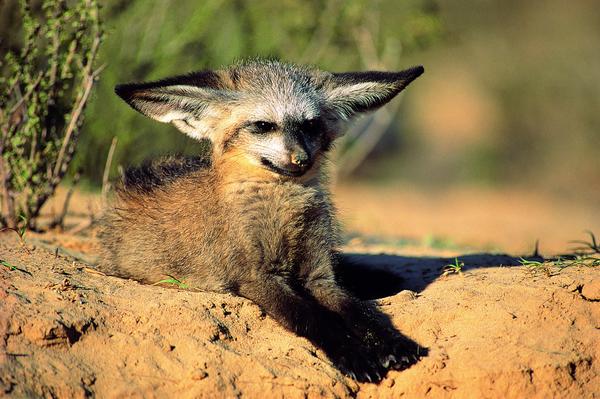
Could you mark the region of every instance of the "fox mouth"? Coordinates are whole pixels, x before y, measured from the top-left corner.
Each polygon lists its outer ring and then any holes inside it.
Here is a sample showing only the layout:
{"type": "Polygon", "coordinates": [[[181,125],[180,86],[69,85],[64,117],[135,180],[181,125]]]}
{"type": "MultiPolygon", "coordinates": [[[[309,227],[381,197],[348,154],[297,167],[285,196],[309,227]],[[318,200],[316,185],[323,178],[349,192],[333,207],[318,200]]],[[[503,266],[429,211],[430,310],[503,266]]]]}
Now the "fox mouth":
{"type": "Polygon", "coordinates": [[[265,158],[261,158],[261,164],[271,171],[281,175],[292,177],[299,177],[306,173],[306,171],[311,167],[305,167],[301,168],[299,167],[294,169],[282,168],[277,166],[267,159],[265,158]]]}

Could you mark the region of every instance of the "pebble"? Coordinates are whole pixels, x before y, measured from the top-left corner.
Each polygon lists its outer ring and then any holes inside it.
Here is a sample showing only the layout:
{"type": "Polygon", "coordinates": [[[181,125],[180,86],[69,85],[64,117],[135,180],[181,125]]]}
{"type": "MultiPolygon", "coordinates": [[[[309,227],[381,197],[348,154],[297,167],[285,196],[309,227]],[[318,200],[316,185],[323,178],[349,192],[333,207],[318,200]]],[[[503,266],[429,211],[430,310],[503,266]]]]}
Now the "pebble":
{"type": "Polygon", "coordinates": [[[202,380],[208,377],[208,373],[204,370],[198,369],[194,371],[191,376],[191,379],[194,380],[199,381],[197,380],[202,380]]]}
{"type": "Polygon", "coordinates": [[[401,301],[410,301],[415,300],[418,296],[416,292],[409,290],[403,290],[396,294],[396,298],[401,301]]]}
{"type": "Polygon", "coordinates": [[[600,300],[600,280],[596,279],[598,280],[595,280],[585,284],[582,289],[581,294],[584,297],[588,300],[592,300],[595,301],[600,300]]]}

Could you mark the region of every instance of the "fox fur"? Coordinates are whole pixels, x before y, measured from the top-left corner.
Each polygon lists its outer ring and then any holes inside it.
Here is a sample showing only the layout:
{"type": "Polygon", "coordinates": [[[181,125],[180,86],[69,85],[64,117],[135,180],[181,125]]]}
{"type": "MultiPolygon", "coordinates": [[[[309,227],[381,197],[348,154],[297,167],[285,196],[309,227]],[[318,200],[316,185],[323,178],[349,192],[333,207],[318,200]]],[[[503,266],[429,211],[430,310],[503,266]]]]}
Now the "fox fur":
{"type": "Polygon", "coordinates": [[[361,381],[379,381],[390,367],[403,368],[417,360],[418,346],[382,321],[373,305],[359,300],[341,286],[335,272],[342,259],[337,250],[341,238],[327,185],[325,167],[327,154],[336,138],[342,135],[347,122],[360,113],[375,110],[389,101],[424,71],[420,66],[397,72],[366,72],[332,73],[272,60],[250,60],[220,70],[198,72],[148,83],[118,85],[115,92],[136,110],[160,122],[171,123],[193,138],[211,140],[212,156],[205,158],[164,158],[127,171],[117,192],[115,203],[104,215],[100,237],[104,251],[99,268],[106,273],[153,284],[171,274],[195,289],[231,293],[251,299],[286,328],[313,341],[345,373],[361,381]]]}

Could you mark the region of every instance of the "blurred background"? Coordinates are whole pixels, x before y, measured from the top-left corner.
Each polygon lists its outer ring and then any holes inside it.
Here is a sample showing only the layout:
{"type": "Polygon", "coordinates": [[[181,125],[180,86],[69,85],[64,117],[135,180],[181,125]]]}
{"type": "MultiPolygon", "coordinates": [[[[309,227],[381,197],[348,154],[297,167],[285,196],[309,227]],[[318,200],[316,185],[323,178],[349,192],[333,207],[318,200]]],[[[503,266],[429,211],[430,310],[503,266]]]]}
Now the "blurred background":
{"type": "MultiPolygon", "coordinates": [[[[110,176],[117,178],[118,169],[164,153],[195,153],[207,150],[205,144],[193,142],[170,126],[156,123],[132,111],[112,93],[116,83],[156,79],[200,69],[220,67],[243,57],[270,56],[297,63],[310,63],[331,71],[376,69],[396,70],[423,63],[427,72],[382,111],[359,121],[337,148],[336,189],[344,221],[349,230],[360,232],[363,241],[371,235],[441,247],[472,246],[477,248],[522,251],[533,248],[536,238],[551,251],[561,251],[568,240],[580,238],[584,229],[600,228],[600,14],[595,0],[528,2],[513,0],[485,0],[474,2],[443,0],[377,0],[322,1],[265,0],[251,1],[223,0],[105,0],[101,9],[106,35],[100,50],[100,63],[106,64],[90,100],[72,171],[80,169],[88,187],[98,187],[112,138],[118,139],[110,176]]],[[[0,51],[4,52],[19,41],[15,0],[0,1],[0,51]]]]}

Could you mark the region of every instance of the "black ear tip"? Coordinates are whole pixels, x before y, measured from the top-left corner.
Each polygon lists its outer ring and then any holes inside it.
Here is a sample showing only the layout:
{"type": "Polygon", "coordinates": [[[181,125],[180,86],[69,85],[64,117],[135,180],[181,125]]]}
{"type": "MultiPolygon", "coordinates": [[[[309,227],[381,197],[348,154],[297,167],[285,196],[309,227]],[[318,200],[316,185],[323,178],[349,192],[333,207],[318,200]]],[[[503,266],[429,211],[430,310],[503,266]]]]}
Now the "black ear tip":
{"type": "Polygon", "coordinates": [[[418,65],[410,68],[406,70],[407,75],[414,79],[422,75],[425,71],[424,67],[422,65],[418,65]]]}
{"type": "Polygon", "coordinates": [[[397,81],[399,82],[401,88],[405,88],[409,84],[424,73],[424,68],[421,64],[404,70],[396,74],[397,81]]]}
{"type": "Polygon", "coordinates": [[[124,100],[127,101],[131,98],[133,94],[133,90],[131,85],[129,84],[119,84],[115,86],[114,90],[116,94],[124,100]]]}

